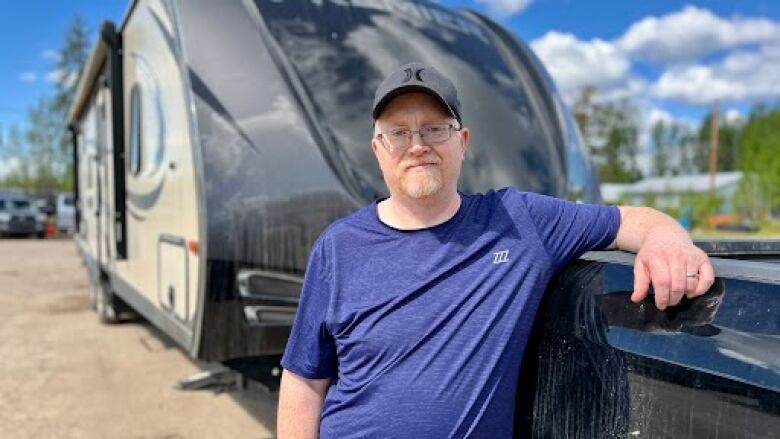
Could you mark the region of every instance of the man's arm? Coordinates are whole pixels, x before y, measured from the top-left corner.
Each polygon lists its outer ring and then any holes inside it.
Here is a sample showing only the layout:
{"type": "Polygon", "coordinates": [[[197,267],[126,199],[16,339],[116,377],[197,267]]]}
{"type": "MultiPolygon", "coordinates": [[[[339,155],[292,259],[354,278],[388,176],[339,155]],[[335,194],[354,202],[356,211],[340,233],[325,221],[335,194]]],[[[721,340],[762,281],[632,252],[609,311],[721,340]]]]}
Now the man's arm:
{"type": "Polygon", "coordinates": [[[652,208],[620,206],[621,224],[615,240],[609,247],[637,253],[634,268],[634,291],[631,298],[634,302],[639,302],[647,295],[651,281],[654,289],[656,306],[661,310],[678,304],[684,294],[691,298],[704,294],[714,282],[714,271],[706,254],[693,244],[688,234],[674,219],[652,208]]]}
{"type": "Polygon", "coordinates": [[[287,370],[283,370],[280,387],[277,420],[277,437],[281,439],[294,438],[317,438],[319,433],[320,416],[326,392],[330,384],[330,379],[307,379],[287,370]]]}

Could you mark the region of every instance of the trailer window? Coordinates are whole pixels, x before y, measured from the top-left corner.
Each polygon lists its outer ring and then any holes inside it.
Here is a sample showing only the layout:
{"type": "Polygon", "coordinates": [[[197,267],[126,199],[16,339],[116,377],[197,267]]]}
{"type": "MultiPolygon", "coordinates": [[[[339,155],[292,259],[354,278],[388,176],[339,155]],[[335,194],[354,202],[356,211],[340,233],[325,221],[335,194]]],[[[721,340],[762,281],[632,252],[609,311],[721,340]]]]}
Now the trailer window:
{"type": "Polygon", "coordinates": [[[130,103],[130,128],[129,157],[128,166],[130,174],[137,175],[141,167],[141,105],[140,88],[138,84],[134,84],[131,90],[130,103]]]}

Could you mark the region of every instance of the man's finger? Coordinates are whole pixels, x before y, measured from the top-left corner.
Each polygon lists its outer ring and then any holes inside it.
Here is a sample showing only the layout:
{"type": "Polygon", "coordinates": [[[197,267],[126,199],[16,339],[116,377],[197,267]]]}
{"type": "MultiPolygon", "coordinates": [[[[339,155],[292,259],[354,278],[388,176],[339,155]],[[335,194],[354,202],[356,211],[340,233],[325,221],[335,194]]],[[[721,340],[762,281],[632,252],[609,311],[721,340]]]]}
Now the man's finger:
{"type": "Polygon", "coordinates": [[[646,297],[649,289],[650,278],[645,265],[640,258],[636,258],[634,269],[634,290],[632,294],[631,299],[633,302],[638,303],[646,297]]]}
{"type": "Polygon", "coordinates": [[[664,310],[669,304],[671,300],[670,295],[671,286],[669,268],[667,264],[659,259],[653,258],[649,263],[651,281],[654,289],[656,306],[657,306],[659,310],[664,310]]]}
{"type": "Polygon", "coordinates": [[[699,268],[699,276],[698,283],[694,292],[695,293],[689,297],[694,297],[706,293],[714,283],[714,270],[710,262],[707,259],[699,268]]]}
{"type": "Polygon", "coordinates": [[[677,305],[685,293],[687,280],[686,279],[686,266],[685,262],[676,256],[671,259],[669,266],[670,274],[670,298],[669,305],[673,306],[677,305]]]}
{"type": "Polygon", "coordinates": [[[689,297],[693,297],[696,295],[695,292],[700,280],[699,267],[695,262],[689,261],[686,265],[686,269],[685,273],[686,281],[685,294],[689,297]]]}

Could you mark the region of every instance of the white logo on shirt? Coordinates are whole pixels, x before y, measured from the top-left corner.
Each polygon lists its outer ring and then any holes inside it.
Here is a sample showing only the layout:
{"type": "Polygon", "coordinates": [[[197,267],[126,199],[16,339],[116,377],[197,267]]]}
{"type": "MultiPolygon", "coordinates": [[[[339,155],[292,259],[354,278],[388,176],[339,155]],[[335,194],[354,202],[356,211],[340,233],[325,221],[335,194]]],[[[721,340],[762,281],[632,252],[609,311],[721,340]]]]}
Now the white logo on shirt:
{"type": "Polygon", "coordinates": [[[508,250],[504,250],[502,251],[494,252],[494,258],[493,263],[496,264],[507,262],[508,260],[509,251],[508,250]]]}

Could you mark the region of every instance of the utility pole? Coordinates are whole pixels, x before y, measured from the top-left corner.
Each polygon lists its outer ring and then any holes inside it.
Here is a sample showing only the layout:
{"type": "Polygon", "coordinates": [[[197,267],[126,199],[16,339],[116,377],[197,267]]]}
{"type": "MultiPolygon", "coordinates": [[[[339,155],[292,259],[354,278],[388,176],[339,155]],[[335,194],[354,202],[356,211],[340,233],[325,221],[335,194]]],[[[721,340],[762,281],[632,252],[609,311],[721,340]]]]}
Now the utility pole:
{"type": "Polygon", "coordinates": [[[715,175],[717,171],[718,149],[718,135],[719,131],[718,124],[718,116],[719,108],[718,101],[715,100],[712,107],[710,140],[709,161],[709,189],[710,197],[715,197],[715,175]]]}

